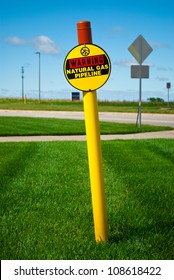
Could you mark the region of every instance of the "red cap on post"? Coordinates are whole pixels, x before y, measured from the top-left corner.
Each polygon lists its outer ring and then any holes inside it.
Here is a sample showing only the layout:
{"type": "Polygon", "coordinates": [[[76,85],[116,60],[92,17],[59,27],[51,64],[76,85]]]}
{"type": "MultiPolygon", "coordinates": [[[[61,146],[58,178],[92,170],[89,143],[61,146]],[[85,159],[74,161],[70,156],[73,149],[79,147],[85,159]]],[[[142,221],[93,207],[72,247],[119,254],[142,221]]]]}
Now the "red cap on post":
{"type": "Polygon", "coordinates": [[[91,44],[92,42],[92,35],[91,31],[90,22],[88,21],[81,21],[77,23],[78,40],[78,43],[81,44],[91,44]]]}

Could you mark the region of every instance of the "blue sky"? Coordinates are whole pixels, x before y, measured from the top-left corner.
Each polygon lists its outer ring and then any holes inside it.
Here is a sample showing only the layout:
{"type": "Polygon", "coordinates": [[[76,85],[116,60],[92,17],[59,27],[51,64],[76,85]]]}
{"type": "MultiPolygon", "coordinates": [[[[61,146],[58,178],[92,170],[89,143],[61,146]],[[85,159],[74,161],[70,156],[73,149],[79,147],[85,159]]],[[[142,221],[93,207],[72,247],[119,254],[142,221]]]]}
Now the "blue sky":
{"type": "Polygon", "coordinates": [[[24,66],[24,92],[28,98],[38,98],[38,56],[34,52],[41,51],[41,98],[54,98],[58,99],[69,98],[72,91],[77,91],[67,81],[64,76],[63,69],[63,62],[68,52],[77,45],[77,38],[76,23],[82,20],[88,20],[91,22],[93,43],[103,48],[107,53],[111,60],[112,69],[110,78],[104,86],[97,91],[99,100],[138,100],[139,84],[138,79],[130,79],[130,65],[137,63],[128,50],[131,43],[141,34],[146,39],[153,49],[153,51],[143,63],[150,66],[150,79],[143,79],[142,86],[142,99],[145,100],[150,97],[160,97],[167,100],[167,95],[166,82],[171,82],[170,96],[170,100],[174,100],[174,38],[173,34],[174,20],[174,7],[173,0],[154,0],[148,1],[110,0],[104,1],[94,0],[82,1],[78,0],[74,1],[70,0],[63,1],[53,0],[7,0],[0,2],[0,97],[21,97],[21,67],[24,66]]]}

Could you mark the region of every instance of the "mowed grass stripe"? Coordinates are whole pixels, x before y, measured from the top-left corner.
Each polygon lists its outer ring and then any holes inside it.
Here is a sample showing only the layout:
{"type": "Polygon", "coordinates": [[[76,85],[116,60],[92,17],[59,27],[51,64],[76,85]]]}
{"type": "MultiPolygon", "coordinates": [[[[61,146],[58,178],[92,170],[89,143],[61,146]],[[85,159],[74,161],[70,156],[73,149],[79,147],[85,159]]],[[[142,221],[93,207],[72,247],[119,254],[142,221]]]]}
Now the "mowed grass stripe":
{"type": "Polygon", "coordinates": [[[103,159],[109,228],[109,242],[97,245],[94,239],[90,189],[86,143],[82,142],[6,143],[0,143],[1,195],[2,230],[1,239],[1,259],[174,259],[174,243],[174,191],[173,187],[174,171],[174,139],[157,139],[156,140],[118,141],[102,141],[103,159]]]}
{"type": "MultiPolygon", "coordinates": [[[[85,126],[85,120],[75,120],[61,119],[39,118],[17,117],[0,117],[0,136],[17,136],[40,135],[86,135],[85,126]]],[[[111,122],[100,122],[100,128],[101,134],[125,134],[136,133],[157,131],[172,130],[172,127],[160,126],[142,125],[141,129],[137,128],[136,124],[113,123],[111,122]]]]}

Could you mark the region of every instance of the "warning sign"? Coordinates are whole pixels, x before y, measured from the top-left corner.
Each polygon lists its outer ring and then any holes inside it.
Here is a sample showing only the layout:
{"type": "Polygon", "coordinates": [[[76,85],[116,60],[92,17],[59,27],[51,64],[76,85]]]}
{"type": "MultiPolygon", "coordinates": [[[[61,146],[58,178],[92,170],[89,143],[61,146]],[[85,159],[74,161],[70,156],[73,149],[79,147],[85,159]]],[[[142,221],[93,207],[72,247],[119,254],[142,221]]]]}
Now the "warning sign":
{"type": "Polygon", "coordinates": [[[66,78],[71,85],[76,88],[83,91],[88,91],[95,90],[101,87],[108,79],[111,71],[110,60],[108,56],[104,50],[97,46],[93,44],[87,44],[83,45],[79,45],[71,50],[66,57],[64,63],[64,73],[66,78]]]}

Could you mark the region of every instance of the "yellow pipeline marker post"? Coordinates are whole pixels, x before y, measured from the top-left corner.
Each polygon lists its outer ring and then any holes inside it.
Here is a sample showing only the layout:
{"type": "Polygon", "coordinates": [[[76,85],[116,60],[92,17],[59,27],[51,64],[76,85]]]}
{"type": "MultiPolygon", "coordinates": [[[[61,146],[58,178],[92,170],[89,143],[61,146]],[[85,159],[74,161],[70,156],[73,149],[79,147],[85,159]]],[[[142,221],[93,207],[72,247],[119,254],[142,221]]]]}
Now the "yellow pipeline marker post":
{"type": "Polygon", "coordinates": [[[99,123],[96,89],[100,88],[108,79],[110,74],[110,59],[103,49],[97,46],[92,44],[92,38],[90,25],[90,21],[83,21],[77,23],[79,45],[70,51],[64,61],[64,73],[66,78],[71,85],[76,88],[83,91],[83,97],[85,120],[87,143],[90,178],[92,201],[94,225],[95,236],[96,242],[104,242],[108,240],[108,229],[105,192],[104,189],[104,179],[102,163],[102,158],[99,123]]]}
{"type": "Polygon", "coordinates": [[[25,94],[24,99],[24,104],[26,104],[26,101],[27,99],[25,94]]]}
{"type": "Polygon", "coordinates": [[[84,109],[85,117],[86,134],[87,140],[88,156],[90,177],[91,189],[92,201],[93,213],[95,236],[96,242],[107,241],[108,239],[108,229],[106,207],[106,203],[104,187],[104,179],[102,163],[102,156],[100,138],[99,124],[98,115],[97,104],[96,91],[91,91],[89,92],[83,92],[84,109]]]}

